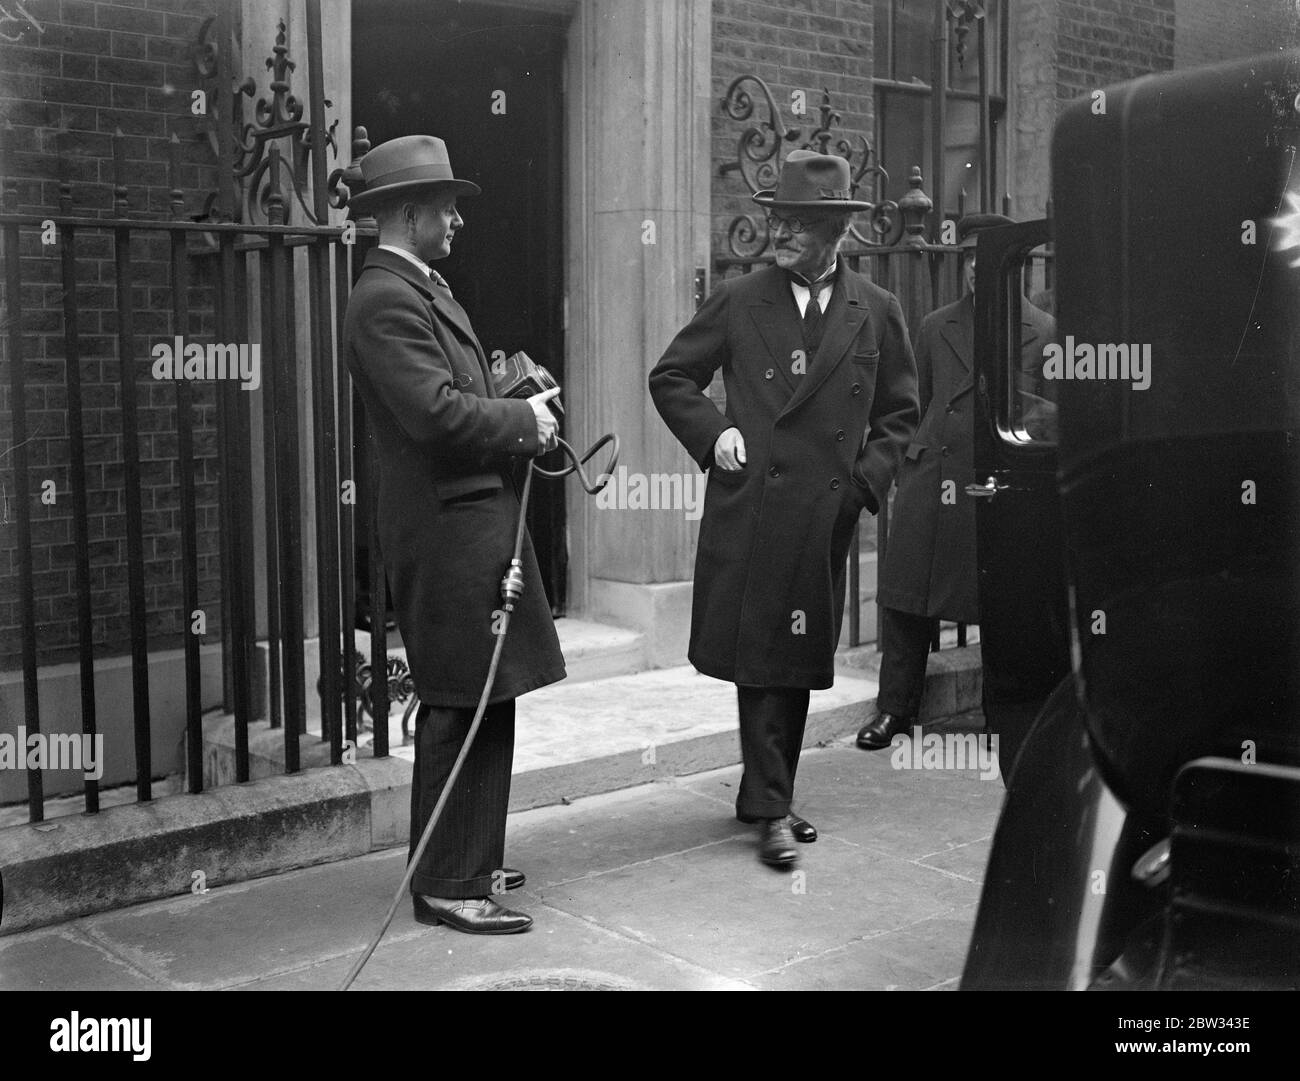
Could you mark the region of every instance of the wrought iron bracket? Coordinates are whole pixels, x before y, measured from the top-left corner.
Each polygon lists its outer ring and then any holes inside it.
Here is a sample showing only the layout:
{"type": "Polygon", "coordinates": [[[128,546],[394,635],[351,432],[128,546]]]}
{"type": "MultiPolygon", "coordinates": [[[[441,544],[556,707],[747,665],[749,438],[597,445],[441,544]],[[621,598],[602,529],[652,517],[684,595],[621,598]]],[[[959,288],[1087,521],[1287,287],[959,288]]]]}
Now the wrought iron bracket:
{"type": "MultiPolygon", "coordinates": [[[[327,98],[305,104],[293,91],[292,78],[298,64],[290,57],[284,20],[279,21],[275,40],[265,64],[269,77],[266,95],[259,96],[257,82],[249,75],[236,85],[233,74],[223,76],[234,58],[221,54],[231,43],[217,40],[215,14],[204,21],[191,51],[197,78],[211,108],[198,129],[198,137],[206,141],[218,163],[222,158],[219,140],[230,139],[233,147],[232,172],[236,191],[234,219],[246,223],[270,222],[273,210],[282,213],[285,224],[293,220],[295,204],[304,221],[318,225],[330,224],[317,220],[306,194],[312,153],[327,153],[337,159],[336,118],[326,124],[326,113],[333,103],[327,98]],[[250,120],[245,99],[252,103],[250,120]],[[270,153],[272,146],[281,149],[278,155],[270,153]]],[[[329,203],[336,208],[346,204],[346,191],[340,188],[341,170],[335,169],[330,177],[329,203]]],[[[215,220],[216,192],[209,195],[197,220],[215,220]]]]}
{"type": "MultiPolygon", "coordinates": [[[[828,89],[824,88],[819,110],[820,122],[803,138],[803,129],[786,127],[768,84],[758,76],[745,74],[733,80],[723,97],[720,108],[731,119],[741,123],[753,120],[738,136],[736,159],[721,166],[722,175],[739,173],[752,194],[777,186],[785,148],[796,147],[841,156],[851,164],[851,196],[870,203],[865,230],[854,223],[849,233],[861,246],[886,246],[899,242],[905,225],[898,203],[881,197],[889,181],[887,170],[872,161],[875,152],[864,135],[851,136],[837,131],[843,116],[833,107],[828,89]],[[865,183],[870,187],[869,195],[858,190],[865,183]],[[766,113],[755,120],[761,103],[766,113]]],[[[728,225],[727,236],[731,255],[745,259],[761,258],[772,242],[765,216],[757,211],[738,215],[728,225]]]]}

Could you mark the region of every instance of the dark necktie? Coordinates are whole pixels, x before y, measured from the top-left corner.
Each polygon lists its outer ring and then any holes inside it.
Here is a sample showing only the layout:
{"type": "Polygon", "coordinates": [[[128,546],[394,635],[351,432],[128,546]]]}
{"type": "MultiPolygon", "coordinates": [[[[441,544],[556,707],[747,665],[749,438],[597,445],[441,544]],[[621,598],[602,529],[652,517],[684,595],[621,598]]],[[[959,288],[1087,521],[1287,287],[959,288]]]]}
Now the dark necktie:
{"type": "Polygon", "coordinates": [[[793,281],[809,290],[809,298],[803,314],[802,323],[802,331],[809,364],[816,353],[822,339],[824,318],[818,299],[821,290],[833,280],[833,272],[829,271],[814,281],[810,281],[801,274],[790,272],[790,276],[793,281]]]}
{"type": "Polygon", "coordinates": [[[812,287],[804,313],[802,323],[804,343],[810,361],[816,353],[822,338],[823,315],[818,302],[818,287],[812,287]]]}

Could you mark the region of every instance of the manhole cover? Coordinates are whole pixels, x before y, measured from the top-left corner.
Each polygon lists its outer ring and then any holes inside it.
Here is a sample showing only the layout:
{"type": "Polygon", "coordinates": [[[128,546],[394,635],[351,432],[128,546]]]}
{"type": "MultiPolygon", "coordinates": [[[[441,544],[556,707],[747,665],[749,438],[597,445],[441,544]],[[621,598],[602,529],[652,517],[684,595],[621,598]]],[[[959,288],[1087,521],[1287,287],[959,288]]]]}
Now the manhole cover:
{"type": "Polygon", "coordinates": [[[528,970],[505,972],[479,978],[459,984],[456,990],[477,991],[626,991],[645,990],[641,986],[631,981],[606,973],[580,970],[560,969],[556,970],[528,970]]]}

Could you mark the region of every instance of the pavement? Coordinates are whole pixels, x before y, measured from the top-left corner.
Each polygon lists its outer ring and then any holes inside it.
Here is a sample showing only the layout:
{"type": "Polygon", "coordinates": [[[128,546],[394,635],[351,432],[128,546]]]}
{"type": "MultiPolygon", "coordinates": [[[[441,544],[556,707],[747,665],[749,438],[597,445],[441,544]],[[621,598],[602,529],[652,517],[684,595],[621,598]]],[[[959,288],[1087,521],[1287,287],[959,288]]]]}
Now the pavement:
{"type": "MultiPolygon", "coordinates": [[[[734,820],[733,805],[740,769],[729,767],[511,814],[506,863],[526,871],[529,883],[509,900],[537,921],[527,934],[484,938],[416,924],[405,902],[354,989],[666,989],[952,989],[960,977],[1003,786],[973,770],[893,769],[890,752],[859,752],[849,738],[803,752],[796,808],[821,831],[817,843],[802,846],[796,872],[766,868],[755,858],[755,829],[734,820]]],[[[0,938],[0,990],[335,989],[386,911],[404,869],[405,849],[390,850],[121,909],[0,938]]]]}

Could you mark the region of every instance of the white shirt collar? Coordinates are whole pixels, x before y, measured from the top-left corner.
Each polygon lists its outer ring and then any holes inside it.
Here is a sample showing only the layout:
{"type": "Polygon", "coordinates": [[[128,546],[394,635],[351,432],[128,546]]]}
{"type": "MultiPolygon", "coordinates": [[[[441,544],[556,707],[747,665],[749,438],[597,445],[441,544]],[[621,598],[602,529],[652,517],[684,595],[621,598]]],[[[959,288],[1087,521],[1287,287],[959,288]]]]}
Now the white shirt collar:
{"type": "Polygon", "coordinates": [[[388,251],[398,255],[405,259],[420,269],[425,276],[431,277],[430,266],[421,260],[412,253],[406,250],[396,246],[387,244],[381,244],[377,246],[378,250],[388,251]]]}
{"type": "MultiPolygon", "coordinates": [[[[826,296],[834,284],[838,263],[837,257],[816,284],[818,304],[820,309],[824,312],[829,303],[826,296]]],[[[790,285],[798,308],[802,317],[812,293],[809,287],[790,278],[790,285]]]]}

